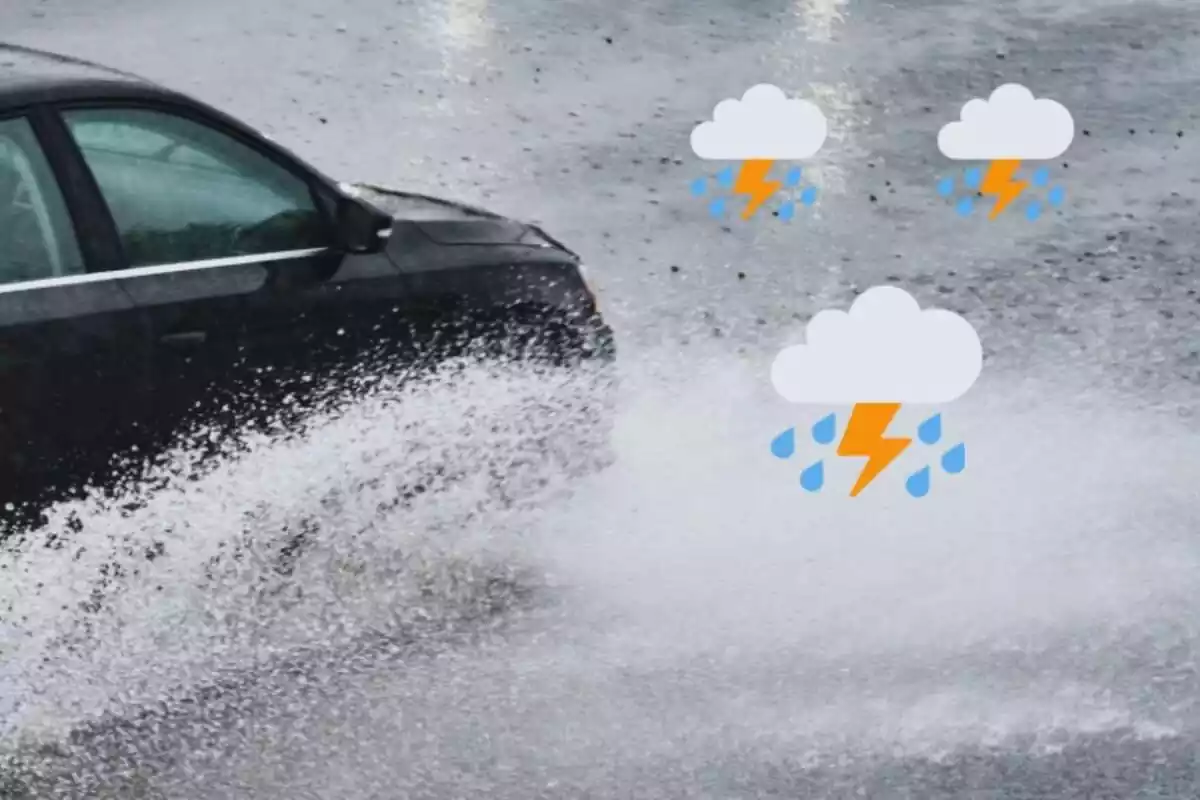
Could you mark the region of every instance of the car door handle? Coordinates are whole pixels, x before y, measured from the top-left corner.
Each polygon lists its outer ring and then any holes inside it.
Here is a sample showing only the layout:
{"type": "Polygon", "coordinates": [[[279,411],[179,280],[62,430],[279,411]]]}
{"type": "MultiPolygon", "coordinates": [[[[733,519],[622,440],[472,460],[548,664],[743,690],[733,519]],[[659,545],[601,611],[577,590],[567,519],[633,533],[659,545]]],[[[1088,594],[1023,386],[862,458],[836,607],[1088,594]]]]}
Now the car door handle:
{"type": "Polygon", "coordinates": [[[164,344],[171,346],[196,346],[204,343],[207,338],[207,332],[202,330],[194,330],[190,331],[184,331],[165,334],[160,337],[160,341],[164,344]]]}

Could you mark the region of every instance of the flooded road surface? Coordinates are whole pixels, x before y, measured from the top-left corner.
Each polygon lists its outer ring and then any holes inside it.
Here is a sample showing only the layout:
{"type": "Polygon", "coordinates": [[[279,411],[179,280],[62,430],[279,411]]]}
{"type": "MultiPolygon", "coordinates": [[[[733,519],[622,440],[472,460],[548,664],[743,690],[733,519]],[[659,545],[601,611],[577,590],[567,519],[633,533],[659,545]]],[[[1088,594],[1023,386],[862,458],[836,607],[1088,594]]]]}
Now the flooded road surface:
{"type": "Polygon", "coordinates": [[[612,466],[516,494],[489,476],[509,472],[506,430],[532,424],[529,403],[558,378],[503,374],[412,390],[395,403],[364,402],[297,443],[266,443],[200,481],[160,492],[136,513],[79,504],[81,556],[42,547],[6,555],[0,731],[32,796],[98,797],[1190,798],[1200,794],[1196,602],[1200,595],[1198,403],[1200,286],[1193,243],[1200,158],[1200,11],[1185,3],[1026,0],[1011,3],[826,1],[581,3],[480,0],[269,4],[10,0],[1,16],[4,38],[108,62],[191,92],[254,123],[335,176],[451,196],[539,222],[583,254],[622,344],[622,394],[612,466]],[[894,479],[853,500],[801,492],[793,466],[771,459],[766,446],[779,431],[816,420],[774,396],[767,375],[776,348],[798,341],[808,316],[885,281],[968,316],[987,352],[981,381],[944,415],[950,434],[970,444],[970,468],[915,502],[894,479]],[[806,173],[821,195],[794,219],[713,220],[688,188],[711,168],[691,155],[687,135],[718,101],[765,80],[820,103],[830,120],[830,141],[806,173]],[[966,100],[1016,80],[1072,109],[1078,136],[1053,170],[1069,199],[1049,218],[961,219],[935,189],[954,170],[936,150],[936,132],[966,100]],[[281,576],[274,551],[221,560],[244,534],[293,530],[314,519],[325,543],[281,576]],[[487,459],[500,469],[396,504],[395,495],[433,462],[487,459]],[[101,615],[81,614],[98,563],[114,558],[126,566],[101,615]],[[147,561],[143,549],[165,539],[166,554],[147,561]]]}

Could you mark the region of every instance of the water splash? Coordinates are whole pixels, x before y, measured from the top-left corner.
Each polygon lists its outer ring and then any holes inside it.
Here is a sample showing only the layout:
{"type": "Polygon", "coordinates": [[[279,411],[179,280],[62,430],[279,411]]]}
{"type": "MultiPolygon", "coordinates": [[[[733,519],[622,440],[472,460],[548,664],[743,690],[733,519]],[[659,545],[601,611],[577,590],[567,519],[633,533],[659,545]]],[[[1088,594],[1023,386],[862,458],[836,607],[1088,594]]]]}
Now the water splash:
{"type": "MultiPolygon", "coordinates": [[[[647,753],[684,762],[689,771],[656,776],[652,790],[667,796],[692,786],[698,743],[723,758],[732,730],[831,762],[896,749],[908,754],[974,747],[978,727],[994,746],[1071,734],[1122,723],[1126,701],[1109,687],[1134,686],[1151,707],[1175,702],[1194,682],[1154,695],[1157,676],[1179,677],[1179,670],[1156,659],[1119,659],[1127,651],[1195,650],[1190,622],[1200,571],[1186,537],[1194,488],[1163,453],[1182,446],[1186,459],[1197,455],[1183,428],[1142,430],[1143,411],[1122,412],[1117,401],[1090,418],[1043,391],[1033,412],[1008,397],[978,395],[958,412],[988,449],[989,477],[939,494],[937,503],[900,505],[803,496],[792,481],[770,482],[756,421],[771,410],[748,402],[761,390],[761,376],[735,355],[706,375],[704,363],[659,361],[640,386],[623,386],[627,407],[618,426],[619,468],[590,480],[569,504],[542,504],[514,556],[542,553],[570,601],[520,623],[538,636],[491,638],[482,648],[389,660],[361,675],[333,670],[303,686],[273,674],[241,703],[196,703],[190,719],[163,729],[139,728],[128,758],[112,759],[112,769],[151,786],[85,796],[238,797],[254,775],[256,797],[359,796],[366,786],[390,786],[398,796],[465,796],[496,784],[476,771],[410,769],[447,757],[446,742],[478,747],[462,757],[503,757],[495,748],[519,738],[537,757],[527,771],[504,778],[510,796],[536,797],[550,780],[569,782],[600,751],[641,766],[647,753]],[[1120,451],[1130,468],[1115,475],[1105,456],[1120,451]],[[1092,648],[1070,645],[1116,627],[1092,648]],[[1131,643],[1115,638],[1134,625],[1139,631],[1131,643]],[[1028,576],[1014,593],[1010,575],[1028,576]]],[[[304,503],[320,485],[356,469],[323,437],[309,458],[302,451],[233,475],[203,503],[161,504],[162,517],[194,518],[182,544],[216,532],[261,501],[304,503]]],[[[403,452],[345,484],[370,495],[354,505],[368,515],[381,498],[356,484],[409,465],[411,434],[375,409],[354,419],[365,430],[359,446],[405,442],[403,452]]],[[[378,525],[416,555],[413,566],[435,578],[445,567],[424,548],[460,531],[447,523],[421,536],[431,518],[406,514],[378,525]]],[[[383,581],[377,607],[428,606],[427,592],[398,595],[383,581]]],[[[129,580],[133,591],[179,576],[171,554],[149,581],[129,580]]],[[[608,773],[571,785],[559,794],[604,794],[608,773]]],[[[21,583],[58,579],[43,548],[34,554],[42,569],[21,583]]],[[[439,432],[455,443],[483,426],[445,423],[439,432]]],[[[170,647],[191,638],[189,625],[161,625],[170,647]]],[[[163,653],[139,649],[142,673],[157,672],[163,653]]],[[[435,397],[414,416],[434,417],[455,397],[435,397]]],[[[173,610],[151,590],[143,615],[173,610]]],[[[429,499],[430,512],[474,497],[429,499]]],[[[311,603],[298,609],[305,624],[319,621],[311,603]]],[[[489,538],[494,508],[487,507],[480,534],[489,538]]],[[[74,780],[62,794],[34,796],[82,797],[74,780]]],[[[476,396],[485,402],[496,390],[486,384],[476,396]]],[[[131,647],[126,634],[104,646],[131,647]]],[[[420,450],[443,440],[425,435],[420,450]]],[[[244,608],[219,602],[217,613],[244,608]]],[[[90,752],[84,768],[101,770],[90,752]]],[[[480,582],[458,581],[456,593],[480,582]]]]}
{"type": "Polygon", "coordinates": [[[961,473],[965,469],[966,463],[966,452],[965,443],[960,443],[947,450],[942,456],[941,461],[943,469],[948,473],[953,474],[961,473]]]}
{"type": "Polygon", "coordinates": [[[796,443],[795,428],[788,428],[773,439],[770,446],[771,452],[776,458],[783,459],[788,459],[795,453],[796,447],[796,443]]]}
{"type": "Polygon", "coordinates": [[[930,468],[926,466],[909,476],[906,482],[906,488],[909,494],[915,498],[922,498],[928,494],[930,487],[930,468]]]}
{"type": "Polygon", "coordinates": [[[833,442],[836,435],[836,414],[832,413],[817,421],[812,427],[811,432],[814,441],[822,445],[827,445],[833,442]]]}

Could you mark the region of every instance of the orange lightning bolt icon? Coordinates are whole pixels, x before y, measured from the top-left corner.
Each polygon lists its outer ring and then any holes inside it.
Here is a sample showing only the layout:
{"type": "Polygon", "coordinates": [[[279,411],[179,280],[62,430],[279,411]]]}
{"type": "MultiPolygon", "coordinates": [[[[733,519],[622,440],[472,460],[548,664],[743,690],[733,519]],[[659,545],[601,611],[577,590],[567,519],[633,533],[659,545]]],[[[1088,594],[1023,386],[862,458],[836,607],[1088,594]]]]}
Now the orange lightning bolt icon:
{"type": "Polygon", "coordinates": [[[742,215],[742,219],[748,219],[776,192],[782,187],[782,182],[765,180],[773,163],[772,159],[754,159],[744,161],[737,176],[733,189],[735,193],[748,195],[749,200],[742,215]]]}
{"type": "Polygon", "coordinates": [[[998,160],[991,162],[981,184],[980,191],[986,195],[993,195],[997,198],[995,204],[988,219],[995,219],[1012,202],[1017,198],[1028,185],[1026,181],[1015,180],[1014,176],[1021,163],[1019,160],[998,160]]]}
{"type": "Polygon", "coordinates": [[[910,445],[912,439],[900,437],[885,437],[886,430],[900,408],[900,403],[859,403],[854,405],[846,428],[837,450],[838,456],[860,456],[868,459],[850,493],[850,497],[855,497],[864,489],[893,461],[910,445]]]}

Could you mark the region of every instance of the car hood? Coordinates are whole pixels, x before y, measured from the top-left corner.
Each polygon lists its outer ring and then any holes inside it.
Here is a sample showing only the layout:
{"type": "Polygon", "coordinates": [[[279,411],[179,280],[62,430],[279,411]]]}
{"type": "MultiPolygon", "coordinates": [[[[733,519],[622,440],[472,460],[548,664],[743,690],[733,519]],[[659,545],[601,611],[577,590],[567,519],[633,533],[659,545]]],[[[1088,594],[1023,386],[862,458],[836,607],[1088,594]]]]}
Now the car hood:
{"type": "Polygon", "coordinates": [[[440,244],[453,245],[478,245],[501,244],[554,248],[570,252],[567,248],[549,236],[537,226],[521,222],[466,204],[425,195],[394,190],[367,184],[350,184],[342,188],[398,220],[414,224],[427,236],[440,244]]]}

